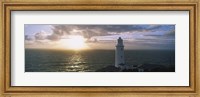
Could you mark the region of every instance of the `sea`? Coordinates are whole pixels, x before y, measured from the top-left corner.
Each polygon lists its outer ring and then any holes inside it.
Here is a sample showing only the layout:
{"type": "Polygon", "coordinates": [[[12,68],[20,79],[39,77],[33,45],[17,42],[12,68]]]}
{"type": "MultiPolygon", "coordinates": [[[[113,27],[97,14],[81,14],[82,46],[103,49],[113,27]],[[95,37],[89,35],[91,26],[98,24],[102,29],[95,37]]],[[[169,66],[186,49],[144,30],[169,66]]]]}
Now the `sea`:
{"type": "MultiPolygon", "coordinates": [[[[115,50],[84,50],[80,51],[66,50],[57,50],[37,49],[25,49],[25,72],[94,72],[98,70],[107,66],[113,65],[114,67],[115,57],[115,50]]],[[[167,66],[173,66],[175,69],[175,50],[125,50],[125,64],[131,65],[150,64],[157,64],[167,66]]]]}

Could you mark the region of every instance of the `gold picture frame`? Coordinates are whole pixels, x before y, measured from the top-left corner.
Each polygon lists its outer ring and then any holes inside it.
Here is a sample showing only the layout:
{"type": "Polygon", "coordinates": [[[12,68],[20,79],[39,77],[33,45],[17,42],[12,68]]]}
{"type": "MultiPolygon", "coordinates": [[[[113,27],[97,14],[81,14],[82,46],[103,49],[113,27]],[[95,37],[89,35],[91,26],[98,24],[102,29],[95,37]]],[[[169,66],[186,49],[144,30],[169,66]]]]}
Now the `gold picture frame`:
{"type": "Polygon", "coordinates": [[[198,57],[199,53],[199,36],[198,32],[200,31],[200,24],[199,26],[200,18],[200,7],[199,9],[200,4],[199,0],[187,0],[181,1],[177,0],[171,1],[173,0],[164,0],[166,1],[158,0],[150,0],[152,1],[138,0],[134,1],[128,0],[107,0],[109,1],[103,0],[96,0],[92,1],[88,0],[83,0],[67,1],[61,0],[56,2],[52,0],[45,0],[40,2],[36,2],[33,0],[23,1],[25,0],[16,0],[10,1],[4,0],[6,1],[1,2],[2,10],[1,14],[2,18],[1,17],[2,22],[0,38],[1,39],[0,44],[1,52],[0,57],[1,61],[0,68],[1,78],[0,76],[1,82],[0,86],[1,92],[1,96],[10,97],[41,97],[52,97],[56,96],[63,97],[70,96],[68,97],[75,96],[91,96],[98,97],[102,96],[119,97],[127,97],[131,96],[136,97],[172,97],[170,96],[177,97],[200,97],[200,88],[199,90],[200,77],[198,76],[200,73],[199,66],[199,62],[200,58],[198,57]],[[19,86],[11,86],[11,58],[10,60],[11,54],[11,40],[10,36],[11,28],[11,10],[20,11],[39,10],[48,11],[71,10],[82,10],[80,11],[89,10],[97,11],[100,10],[110,10],[125,11],[129,10],[129,11],[133,10],[138,11],[189,11],[190,39],[190,79],[189,86],[169,86],[167,87],[163,86],[153,87],[155,86],[147,87],[144,86],[140,87],[136,86],[132,87],[125,86],[121,87],[102,87],[104,86],[96,87],[98,86],[92,87],[75,87],[69,86],[65,87],[61,87],[55,86],[57,87],[49,86],[46,87],[42,86],[38,87],[30,86],[25,87],[19,86]]]}

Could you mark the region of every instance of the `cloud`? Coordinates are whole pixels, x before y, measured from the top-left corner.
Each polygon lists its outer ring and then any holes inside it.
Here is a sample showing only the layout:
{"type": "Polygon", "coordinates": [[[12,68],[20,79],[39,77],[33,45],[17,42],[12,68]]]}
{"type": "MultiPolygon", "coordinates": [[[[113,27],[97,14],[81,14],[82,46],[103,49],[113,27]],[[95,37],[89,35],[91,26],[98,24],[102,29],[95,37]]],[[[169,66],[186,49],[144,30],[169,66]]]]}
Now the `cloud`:
{"type": "MultiPolygon", "coordinates": [[[[46,39],[54,41],[60,40],[61,38],[66,37],[69,35],[80,35],[89,40],[93,37],[96,36],[107,36],[114,35],[129,34],[140,33],[141,35],[152,36],[159,36],[159,35],[152,33],[151,33],[147,35],[143,33],[146,32],[155,32],[160,30],[161,31],[170,30],[168,29],[173,29],[173,26],[175,25],[66,25],[60,24],[62,25],[50,25],[52,32],[51,34],[45,34],[47,33],[43,31],[35,33],[34,38],[36,40],[44,40],[46,39]]],[[[29,39],[27,35],[26,37],[26,40],[30,40],[30,37],[29,39]]]]}
{"type": "Polygon", "coordinates": [[[34,37],[35,37],[36,40],[42,40],[46,39],[47,35],[46,32],[42,31],[40,32],[35,33],[34,37]]]}
{"type": "Polygon", "coordinates": [[[88,40],[90,39],[86,40],[86,43],[95,43],[100,42],[96,39],[98,38],[94,38],[92,39],[88,40]]]}
{"type": "Polygon", "coordinates": [[[60,40],[60,35],[54,33],[52,34],[47,36],[47,39],[54,41],[60,40]]]}
{"type": "Polygon", "coordinates": [[[175,30],[172,30],[166,33],[165,32],[165,36],[175,36],[175,30]]]}
{"type": "Polygon", "coordinates": [[[88,39],[94,36],[98,36],[107,35],[107,31],[106,31],[101,27],[103,26],[89,25],[52,25],[55,27],[52,29],[54,34],[61,36],[66,35],[81,35],[85,38],[89,38],[88,39]]]}
{"type": "Polygon", "coordinates": [[[31,41],[35,39],[29,35],[25,35],[25,40],[30,41],[31,41]]]}
{"type": "Polygon", "coordinates": [[[41,31],[36,33],[27,35],[25,36],[25,40],[30,41],[34,40],[35,42],[36,43],[41,45],[42,47],[44,44],[60,42],[58,41],[61,39],[65,39],[69,38],[70,35],[79,35],[83,36],[86,40],[86,44],[87,43],[91,45],[100,44],[108,46],[112,46],[111,44],[115,43],[118,37],[122,37],[125,41],[126,42],[134,43],[142,46],[148,44],[148,45],[159,44],[171,44],[175,43],[175,40],[173,36],[175,36],[175,25],[156,25],[152,24],[140,25],[69,25],[61,24],[59,25],[49,25],[50,32],[41,31]]]}
{"type": "MultiPolygon", "coordinates": [[[[35,41],[41,40],[39,41],[44,40],[49,40],[56,41],[61,39],[61,36],[65,35],[63,31],[61,30],[54,30],[54,33],[50,34],[47,34],[47,32],[43,31],[35,33],[34,36],[35,41]]],[[[29,37],[27,36],[28,37],[25,36],[26,41],[29,37]],[[26,38],[27,38],[27,39],[26,40],[26,38]]],[[[52,29],[54,29],[53,27],[52,29]]]]}
{"type": "Polygon", "coordinates": [[[121,34],[127,32],[127,33],[138,32],[149,32],[153,30],[157,29],[164,26],[158,25],[51,25],[53,26],[52,29],[53,33],[52,36],[48,36],[48,39],[53,40],[57,39],[59,36],[61,37],[65,35],[81,35],[85,38],[89,39],[94,36],[101,36],[114,35],[121,34]]]}

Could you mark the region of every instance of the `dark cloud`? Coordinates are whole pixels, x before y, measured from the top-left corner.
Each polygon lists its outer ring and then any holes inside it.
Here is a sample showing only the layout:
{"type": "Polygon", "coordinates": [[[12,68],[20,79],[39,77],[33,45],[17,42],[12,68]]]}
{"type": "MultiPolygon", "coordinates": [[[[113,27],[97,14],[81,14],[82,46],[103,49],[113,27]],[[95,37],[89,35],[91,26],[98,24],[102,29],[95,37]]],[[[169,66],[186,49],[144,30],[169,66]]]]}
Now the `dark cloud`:
{"type": "MultiPolygon", "coordinates": [[[[126,32],[146,32],[161,28],[164,26],[158,25],[51,25],[53,26],[52,31],[53,29],[53,36],[48,36],[51,37],[67,35],[81,35],[85,38],[89,39],[94,36],[103,36],[116,34],[120,34],[126,32]]],[[[54,40],[55,38],[47,38],[51,40],[52,39],[54,40]]]]}
{"type": "Polygon", "coordinates": [[[106,48],[105,45],[108,48],[114,47],[116,42],[117,37],[122,37],[127,45],[125,46],[132,49],[133,48],[139,48],[137,49],[144,48],[159,48],[163,47],[167,48],[174,48],[175,40],[175,25],[161,25],[163,24],[157,25],[152,24],[142,25],[71,25],[61,24],[59,25],[48,25],[52,27],[50,28],[48,27],[49,30],[37,31],[34,30],[34,33],[31,33],[27,35],[25,35],[26,44],[32,44],[36,45],[39,44],[39,46],[46,46],[49,42],[49,45],[52,46],[50,43],[55,44],[58,40],[70,38],[69,35],[79,35],[83,36],[86,40],[85,42],[97,49],[102,48],[106,48]],[[144,47],[147,46],[149,47],[144,47]]]}
{"type": "Polygon", "coordinates": [[[146,36],[159,37],[163,37],[174,36],[175,38],[175,31],[173,29],[172,31],[164,32],[166,33],[162,32],[165,34],[149,34],[143,36],[146,36]]]}
{"type": "MultiPolygon", "coordinates": [[[[44,40],[46,39],[54,41],[60,40],[61,38],[66,37],[69,35],[80,35],[87,39],[88,42],[98,42],[96,41],[90,40],[92,37],[97,36],[107,36],[114,35],[127,34],[134,33],[135,36],[137,32],[144,36],[152,36],[157,37],[165,35],[165,36],[174,35],[175,25],[66,25],[60,24],[62,25],[52,25],[52,33],[48,35],[43,31],[37,33],[36,32],[34,36],[36,40],[44,40]],[[152,33],[146,34],[143,33],[146,32],[154,32],[159,31],[164,31],[164,32],[168,31],[169,32],[161,35],[160,35],[152,33]]],[[[29,39],[27,35],[25,38],[27,40],[29,39]]]]}
{"type": "Polygon", "coordinates": [[[61,36],[57,34],[53,33],[53,34],[47,36],[47,39],[54,41],[60,40],[60,38],[61,36]]]}
{"type": "Polygon", "coordinates": [[[172,30],[164,34],[166,36],[175,36],[175,30],[172,30]]]}
{"type": "Polygon", "coordinates": [[[61,36],[66,35],[81,35],[86,38],[91,38],[93,36],[100,36],[107,35],[107,33],[109,32],[105,31],[104,27],[103,27],[100,25],[95,26],[97,25],[53,25],[54,28],[52,29],[54,34],[61,36]]]}
{"type": "Polygon", "coordinates": [[[151,25],[148,29],[148,30],[155,31],[168,31],[175,30],[175,25],[151,25]]]}
{"type": "Polygon", "coordinates": [[[87,42],[85,43],[95,43],[100,42],[95,38],[94,38],[90,40],[89,39],[85,41],[87,42]]]}
{"type": "Polygon", "coordinates": [[[63,25],[55,25],[52,27],[53,33],[54,34],[56,34],[61,36],[66,34],[70,34],[70,30],[71,32],[74,28],[74,26],[72,25],[67,25],[69,26],[63,25]]]}
{"type": "Polygon", "coordinates": [[[164,36],[162,35],[155,35],[151,34],[153,35],[143,35],[146,36],[150,36],[157,37],[164,36]]]}
{"type": "Polygon", "coordinates": [[[42,40],[46,39],[46,35],[47,36],[45,32],[41,31],[42,32],[35,33],[35,34],[34,36],[36,40],[42,40]]]}
{"type": "Polygon", "coordinates": [[[27,35],[25,35],[25,40],[30,41],[34,40],[31,36],[27,35]]]}

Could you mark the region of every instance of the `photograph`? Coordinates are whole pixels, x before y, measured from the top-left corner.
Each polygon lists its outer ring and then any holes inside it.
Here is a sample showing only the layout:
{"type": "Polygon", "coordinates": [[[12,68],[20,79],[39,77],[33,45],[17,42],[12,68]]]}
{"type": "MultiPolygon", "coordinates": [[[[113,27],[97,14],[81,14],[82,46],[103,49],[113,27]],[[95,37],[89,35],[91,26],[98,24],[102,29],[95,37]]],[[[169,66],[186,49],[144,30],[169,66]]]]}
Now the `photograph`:
{"type": "Polygon", "coordinates": [[[89,24],[51,24],[24,24],[24,28],[25,60],[25,72],[175,72],[175,24],[127,24],[120,25],[112,24],[99,25],[89,24]]]}
{"type": "Polygon", "coordinates": [[[4,0],[0,4],[2,7],[0,21],[2,25],[0,28],[2,34],[0,34],[1,49],[0,80],[0,95],[5,96],[39,96],[49,97],[54,96],[87,97],[85,96],[98,97],[102,96],[111,97],[117,96],[138,97],[142,96],[156,97],[169,96],[180,97],[199,96],[200,92],[200,77],[197,77],[200,73],[199,67],[198,54],[200,47],[199,43],[200,37],[199,17],[200,1],[186,0],[182,1],[178,0],[172,0],[160,1],[152,0],[148,1],[142,0],[92,0],[79,1],[59,0],[43,0],[36,2],[33,0],[29,0],[26,2],[22,0],[18,0],[8,1],[4,0]]]}

